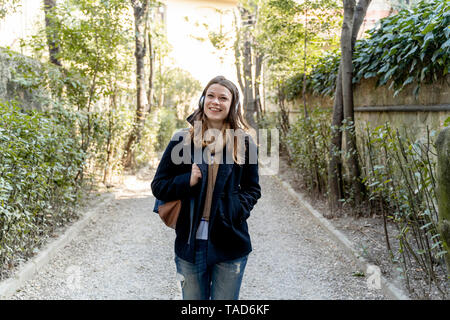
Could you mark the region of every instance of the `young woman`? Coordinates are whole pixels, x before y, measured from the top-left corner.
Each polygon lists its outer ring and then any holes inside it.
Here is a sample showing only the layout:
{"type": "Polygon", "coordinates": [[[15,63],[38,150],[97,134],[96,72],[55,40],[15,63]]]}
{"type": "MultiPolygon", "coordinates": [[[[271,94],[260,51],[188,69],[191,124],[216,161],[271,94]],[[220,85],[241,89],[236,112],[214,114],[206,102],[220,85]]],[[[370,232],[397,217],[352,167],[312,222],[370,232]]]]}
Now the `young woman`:
{"type": "Polygon", "coordinates": [[[151,185],[153,194],[158,199],[165,201],[181,200],[181,209],[176,226],[175,261],[178,277],[181,283],[183,299],[193,300],[200,299],[238,299],[242,279],[248,256],[252,249],[246,220],[261,194],[259,182],[256,146],[248,133],[240,136],[236,133],[249,129],[240,111],[239,93],[234,83],[221,76],[212,79],[205,88],[199,102],[199,108],[186,120],[193,126],[183,134],[174,136],[164,152],[151,185]],[[179,148],[180,143],[189,146],[186,148],[179,148]],[[184,158],[181,163],[175,159],[184,158]]]}

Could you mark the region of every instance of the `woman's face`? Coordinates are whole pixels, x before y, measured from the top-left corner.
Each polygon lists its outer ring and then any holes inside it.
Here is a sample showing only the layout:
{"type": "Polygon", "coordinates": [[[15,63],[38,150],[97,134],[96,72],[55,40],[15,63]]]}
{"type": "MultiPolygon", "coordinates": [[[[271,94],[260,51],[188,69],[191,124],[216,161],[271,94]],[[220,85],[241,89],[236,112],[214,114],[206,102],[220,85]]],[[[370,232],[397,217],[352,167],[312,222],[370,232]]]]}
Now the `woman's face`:
{"type": "Polygon", "coordinates": [[[232,100],[232,94],[229,89],[219,84],[212,84],[207,90],[205,97],[204,106],[204,110],[205,114],[210,122],[216,124],[223,124],[228,115],[230,108],[232,100]]]}

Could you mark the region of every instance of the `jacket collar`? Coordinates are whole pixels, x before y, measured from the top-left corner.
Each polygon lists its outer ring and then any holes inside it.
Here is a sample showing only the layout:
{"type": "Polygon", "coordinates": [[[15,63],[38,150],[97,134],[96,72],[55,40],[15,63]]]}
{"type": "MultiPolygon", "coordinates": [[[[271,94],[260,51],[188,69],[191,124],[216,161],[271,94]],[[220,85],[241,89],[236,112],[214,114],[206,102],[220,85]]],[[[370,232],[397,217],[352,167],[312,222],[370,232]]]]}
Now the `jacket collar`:
{"type": "Polygon", "coordinates": [[[200,110],[198,107],[194,112],[187,117],[186,120],[191,126],[194,126],[194,118],[200,111],[200,110]]]}

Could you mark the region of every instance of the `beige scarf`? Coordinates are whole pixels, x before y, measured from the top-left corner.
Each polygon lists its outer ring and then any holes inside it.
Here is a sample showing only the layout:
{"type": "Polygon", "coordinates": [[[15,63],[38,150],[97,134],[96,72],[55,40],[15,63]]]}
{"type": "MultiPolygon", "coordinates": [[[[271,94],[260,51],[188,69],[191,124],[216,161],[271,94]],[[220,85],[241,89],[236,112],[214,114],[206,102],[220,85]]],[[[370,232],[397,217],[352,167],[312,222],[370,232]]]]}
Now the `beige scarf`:
{"type": "MultiPolygon", "coordinates": [[[[218,139],[208,143],[206,147],[209,151],[208,155],[210,154],[208,166],[207,186],[204,206],[202,218],[207,221],[209,221],[213,193],[217,175],[219,164],[222,158],[223,149],[225,144],[224,142],[225,138],[224,135],[226,126],[223,127],[221,134],[222,138],[218,137],[218,139]]],[[[205,140],[211,141],[210,137],[205,137],[205,140]]]]}

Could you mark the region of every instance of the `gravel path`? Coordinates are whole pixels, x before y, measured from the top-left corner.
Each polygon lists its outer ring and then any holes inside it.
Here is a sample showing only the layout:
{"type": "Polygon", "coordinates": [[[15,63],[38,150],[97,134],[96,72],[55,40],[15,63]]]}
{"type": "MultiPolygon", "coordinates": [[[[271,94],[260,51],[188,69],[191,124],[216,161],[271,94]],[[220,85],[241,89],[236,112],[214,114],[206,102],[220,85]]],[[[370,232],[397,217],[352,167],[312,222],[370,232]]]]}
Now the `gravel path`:
{"type": "MultiPolygon", "coordinates": [[[[85,228],[10,299],[181,299],[181,293],[176,277],[173,248],[174,232],[165,226],[152,211],[154,200],[149,187],[150,180],[139,180],[134,177],[127,177],[122,188],[116,191],[115,199],[100,209],[99,213],[92,218],[85,228]]],[[[297,201],[284,190],[278,181],[270,177],[261,176],[262,197],[256,205],[248,222],[254,250],[250,256],[242,285],[240,299],[380,299],[389,299],[379,290],[368,290],[365,277],[356,276],[361,270],[300,205],[297,201]]]]}

